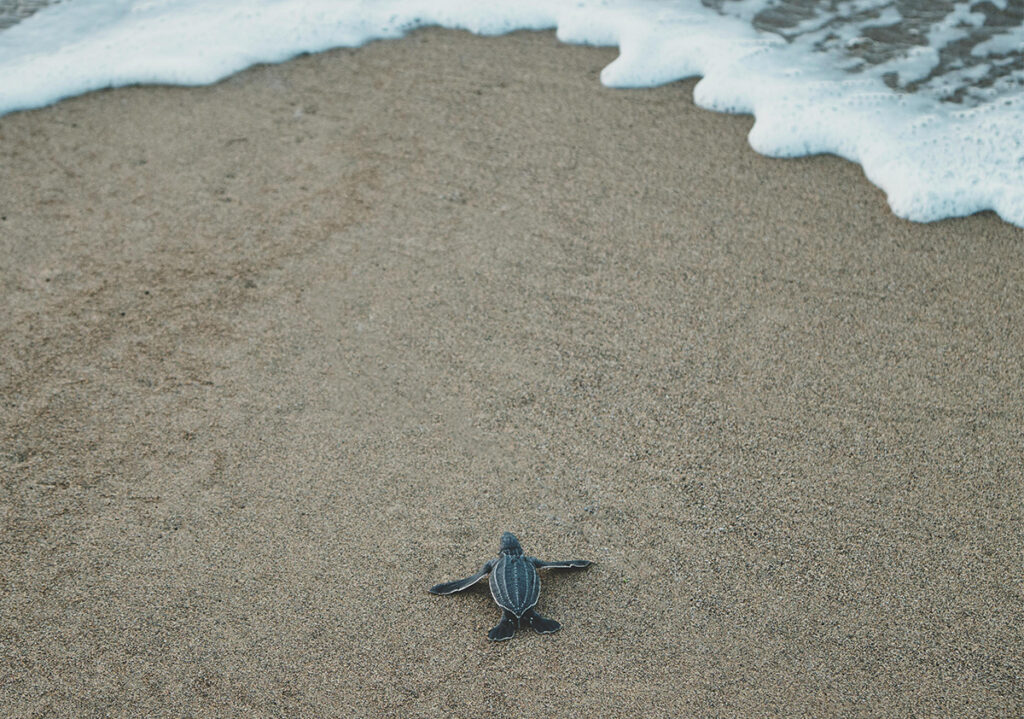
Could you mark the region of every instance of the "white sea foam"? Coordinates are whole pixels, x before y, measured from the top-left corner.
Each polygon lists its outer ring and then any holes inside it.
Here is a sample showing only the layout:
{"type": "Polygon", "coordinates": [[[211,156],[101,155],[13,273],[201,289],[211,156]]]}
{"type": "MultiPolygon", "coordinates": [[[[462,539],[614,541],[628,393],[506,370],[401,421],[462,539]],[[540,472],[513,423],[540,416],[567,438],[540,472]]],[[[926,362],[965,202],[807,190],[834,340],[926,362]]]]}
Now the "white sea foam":
{"type": "Polygon", "coordinates": [[[0,113],[41,106],[94,89],[142,83],[205,85],[258,62],[279,62],[303,52],[357,46],[374,39],[399,37],[414,28],[435,25],[486,34],[555,28],[563,42],[619,46],[621,55],[602,72],[602,83],[615,87],[646,87],[700,75],[694,98],[701,106],[719,111],[753,113],[757,119],[748,139],[757,151],[780,158],[830,152],[861,164],[868,178],[886,192],[894,213],[911,220],[927,221],[992,209],[1009,222],[1024,227],[1024,99],[1017,76],[1000,71],[1021,41],[1020,27],[1012,27],[973,45],[966,62],[956,58],[938,70],[945,50],[985,23],[977,2],[961,2],[931,25],[922,41],[872,63],[864,52],[873,29],[900,22],[901,15],[889,0],[851,0],[837,5],[850,17],[838,24],[833,10],[807,18],[776,34],[757,30],[753,19],[774,6],[772,0],[733,1],[720,13],[693,0],[312,0],[70,0],[43,10],[0,33],[0,113]],[[955,90],[967,104],[940,101],[955,90]],[[994,74],[994,80],[983,84],[972,81],[994,74]]]}

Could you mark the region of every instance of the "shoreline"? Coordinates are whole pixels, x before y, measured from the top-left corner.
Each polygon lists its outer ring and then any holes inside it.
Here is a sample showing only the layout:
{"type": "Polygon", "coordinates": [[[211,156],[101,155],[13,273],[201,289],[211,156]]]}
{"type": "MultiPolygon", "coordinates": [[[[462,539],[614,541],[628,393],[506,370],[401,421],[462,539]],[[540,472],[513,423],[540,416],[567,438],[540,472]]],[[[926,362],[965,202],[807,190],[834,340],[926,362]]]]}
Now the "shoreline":
{"type": "Polygon", "coordinates": [[[694,107],[691,81],[648,90],[606,90],[596,78],[615,50],[562,45],[548,32],[485,38],[430,28],[404,38],[249,69],[213,86],[119,88],[0,118],[0,231],[3,357],[0,373],[1,664],[0,705],[5,715],[220,716],[533,716],[586,710],[600,716],[1009,716],[1024,706],[1021,598],[1024,390],[1024,232],[988,213],[921,226],[896,218],[857,166],[831,156],[773,161],[746,145],[751,119],[694,107]],[[545,575],[539,609],[564,625],[553,637],[526,632],[499,646],[483,637],[499,616],[485,591],[433,598],[426,587],[473,572],[513,530],[531,555],[596,560],[584,574],[545,575]]]}

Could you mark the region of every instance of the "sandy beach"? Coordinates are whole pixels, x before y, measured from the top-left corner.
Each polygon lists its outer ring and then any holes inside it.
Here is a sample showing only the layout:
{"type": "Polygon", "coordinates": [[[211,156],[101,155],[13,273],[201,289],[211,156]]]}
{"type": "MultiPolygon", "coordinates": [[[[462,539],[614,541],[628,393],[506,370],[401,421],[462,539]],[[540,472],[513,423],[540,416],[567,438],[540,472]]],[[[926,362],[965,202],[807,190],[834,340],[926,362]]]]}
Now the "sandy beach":
{"type": "Polygon", "coordinates": [[[563,46],[549,33],[486,38],[432,29],[406,38],[251,69],[209,88],[144,87],[105,91],[0,118],[0,709],[3,717],[1016,717],[1024,708],[1024,232],[989,213],[922,226],[897,219],[857,165],[829,156],[786,161],[758,156],[745,141],[753,119],[695,108],[692,82],[634,91],[603,89],[597,77],[616,50],[563,46]],[[595,560],[586,572],[545,574],[539,609],[564,625],[550,637],[527,630],[499,645],[484,636],[500,617],[483,584],[458,596],[430,596],[430,584],[469,575],[496,553],[501,531],[516,531],[529,555],[595,560]]]}

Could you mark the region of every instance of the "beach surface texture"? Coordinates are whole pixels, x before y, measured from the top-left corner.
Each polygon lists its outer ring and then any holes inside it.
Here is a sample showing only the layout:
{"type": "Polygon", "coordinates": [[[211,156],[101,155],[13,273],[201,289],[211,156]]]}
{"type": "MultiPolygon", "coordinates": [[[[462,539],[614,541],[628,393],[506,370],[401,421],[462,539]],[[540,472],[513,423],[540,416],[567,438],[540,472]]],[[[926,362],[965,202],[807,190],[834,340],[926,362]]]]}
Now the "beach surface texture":
{"type": "Polygon", "coordinates": [[[857,166],[834,157],[769,160],[748,148],[749,117],[714,114],[694,107],[691,81],[648,90],[606,90],[597,79],[616,51],[560,45],[551,33],[486,38],[428,29],[406,38],[249,69],[210,88],[137,87],[96,93],[0,119],[0,712],[3,717],[1014,717],[1024,710],[1024,232],[988,213],[921,226],[897,218],[857,166]],[[428,586],[474,573],[512,530],[530,555],[595,560],[587,572],[544,574],[539,610],[564,626],[550,637],[525,630],[501,645],[484,638],[500,616],[482,584],[455,597],[430,596],[428,586]]]}

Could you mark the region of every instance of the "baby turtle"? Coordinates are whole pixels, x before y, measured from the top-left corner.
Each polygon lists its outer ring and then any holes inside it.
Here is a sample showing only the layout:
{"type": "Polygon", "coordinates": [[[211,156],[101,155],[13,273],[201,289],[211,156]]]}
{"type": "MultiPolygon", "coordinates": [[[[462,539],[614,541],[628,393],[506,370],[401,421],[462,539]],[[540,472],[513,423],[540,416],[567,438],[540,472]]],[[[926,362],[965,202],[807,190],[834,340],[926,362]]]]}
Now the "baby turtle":
{"type": "Polygon", "coordinates": [[[544,634],[556,632],[562,627],[558,622],[540,615],[532,609],[538,602],[540,590],[540,581],[537,569],[548,568],[585,568],[593,563],[586,560],[572,560],[549,562],[525,556],[518,540],[511,532],[502,534],[499,558],[488,561],[478,573],[463,579],[435,585],[429,589],[430,593],[445,595],[465,590],[490,573],[489,584],[493,599],[504,612],[500,623],[488,632],[488,638],[493,641],[510,640],[523,619],[538,632],[544,634]]]}

